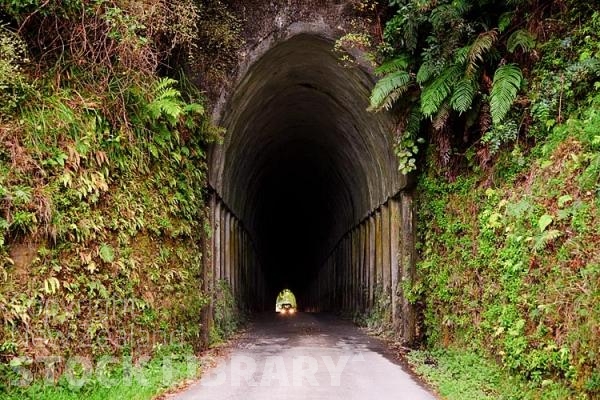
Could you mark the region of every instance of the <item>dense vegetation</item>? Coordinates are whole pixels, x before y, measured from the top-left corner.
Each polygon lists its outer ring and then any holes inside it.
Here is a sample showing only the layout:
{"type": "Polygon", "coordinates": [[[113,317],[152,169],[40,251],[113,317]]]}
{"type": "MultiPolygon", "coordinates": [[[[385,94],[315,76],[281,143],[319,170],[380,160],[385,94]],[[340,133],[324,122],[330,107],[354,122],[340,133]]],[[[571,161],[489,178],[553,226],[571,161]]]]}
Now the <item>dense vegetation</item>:
{"type": "MultiPolygon", "coordinates": [[[[216,76],[227,63],[214,56],[228,46],[214,47],[220,37],[235,38],[232,19],[220,2],[167,1],[97,1],[75,0],[61,1],[4,1],[0,7],[0,260],[0,394],[25,370],[37,376],[44,372],[44,356],[60,356],[54,368],[60,374],[70,356],[86,357],[93,362],[108,354],[135,361],[167,348],[186,355],[201,344],[201,311],[207,296],[198,289],[202,270],[206,181],[205,144],[219,138],[221,132],[207,121],[203,96],[179,73],[184,61],[216,76]]],[[[232,331],[235,321],[224,327],[218,323],[211,337],[216,341],[232,331]]],[[[145,390],[150,397],[162,384],[159,378],[152,378],[145,390]]],[[[226,292],[217,307],[230,307],[226,292]]],[[[161,365],[150,365],[147,372],[151,375],[161,365]]]]}
{"type": "MultiPolygon", "coordinates": [[[[199,72],[209,93],[214,92],[237,61],[236,52],[242,44],[240,20],[220,1],[4,0],[0,6],[0,346],[0,398],[10,390],[16,398],[80,398],[82,392],[94,398],[150,396],[173,382],[164,380],[162,357],[142,365],[149,381],[144,387],[118,384],[107,388],[96,379],[81,387],[63,379],[57,387],[34,386],[14,393],[14,380],[25,370],[41,376],[46,356],[62,356],[55,369],[60,373],[71,355],[85,356],[95,362],[110,354],[128,362],[173,354],[173,381],[190,374],[187,358],[201,334],[200,312],[208,297],[199,290],[205,233],[206,143],[219,139],[221,132],[206,119],[207,102],[180,70],[184,63],[199,72]]],[[[368,22],[386,20],[374,58],[382,61],[376,71],[381,77],[371,97],[371,108],[400,110],[395,149],[403,172],[418,171],[420,257],[416,281],[405,287],[405,294],[423,310],[422,332],[425,348],[408,357],[449,398],[582,398],[597,398],[600,391],[600,256],[600,113],[600,14],[592,5],[577,0],[437,0],[391,0],[387,5],[367,0],[356,2],[368,22]]],[[[212,341],[220,341],[235,330],[237,318],[228,285],[220,281],[212,341]]],[[[373,325],[388,317],[389,305],[381,303],[365,321],[373,325]]],[[[122,376],[126,367],[115,361],[108,377],[122,376]]],[[[353,33],[346,36],[362,45],[378,42],[353,33]]]]}
{"type": "Polygon", "coordinates": [[[399,122],[397,147],[402,169],[406,172],[425,165],[418,173],[419,260],[416,280],[404,293],[424,309],[423,334],[429,353],[414,353],[413,362],[448,398],[596,398],[600,393],[600,330],[600,258],[597,250],[600,236],[600,99],[597,93],[600,77],[600,12],[579,1],[538,2],[534,1],[406,1],[390,1],[395,10],[384,29],[384,41],[379,50],[387,60],[376,71],[382,75],[371,96],[372,109],[395,107],[407,116],[399,122]],[[482,360],[477,355],[499,362],[501,370],[482,360]],[[417,156],[419,149],[426,149],[426,155],[417,156]],[[506,377],[520,376],[515,383],[506,377]]]}

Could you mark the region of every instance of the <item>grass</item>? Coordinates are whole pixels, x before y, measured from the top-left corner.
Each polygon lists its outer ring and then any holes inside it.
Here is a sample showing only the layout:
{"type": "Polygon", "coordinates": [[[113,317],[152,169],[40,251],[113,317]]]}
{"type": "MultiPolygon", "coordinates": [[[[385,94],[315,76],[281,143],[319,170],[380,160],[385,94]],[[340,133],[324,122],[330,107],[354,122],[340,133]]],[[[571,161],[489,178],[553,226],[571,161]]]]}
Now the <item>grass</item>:
{"type": "Polygon", "coordinates": [[[496,361],[481,356],[472,351],[452,349],[439,349],[427,351],[419,350],[412,351],[406,356],[413,369],[445,400],[490,400],[494,399],[511,400],[548,400],[571,399],[584,399],[583,395],[576,395],[560,383],[549,381],[537,386],[532,386],[517,376],[508,374],[496,361]]]}
{"type": "Polygon", "coordinates": [[[106,372],[97,372],[85,376],[75,373],[67,373],[62,375],[56,383],[49,384],[40,379],[27,386],[14,388],[5,393],[0,392],[0,400],[22,400],[26,399],[37,400],[72,400],[85,398],[87,400],[108,400],[112,399],[127,400],[139,400],[152,399],[159,395],[179,387],[183,383],[190,379],[198,378],[201,368],[201,362],[190,352],[181,353],[166,353],[157,355],[146,363],[138,367],[127,367],[127,363],[110,369],[106,372]]]}

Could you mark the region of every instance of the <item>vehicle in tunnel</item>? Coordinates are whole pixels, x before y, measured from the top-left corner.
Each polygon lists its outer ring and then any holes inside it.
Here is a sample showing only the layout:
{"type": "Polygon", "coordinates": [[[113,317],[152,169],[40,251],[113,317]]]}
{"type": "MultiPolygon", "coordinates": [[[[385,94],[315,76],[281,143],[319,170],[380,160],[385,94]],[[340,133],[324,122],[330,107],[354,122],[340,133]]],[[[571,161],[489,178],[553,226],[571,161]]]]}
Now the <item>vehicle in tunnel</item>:
{"type": "Polygon", "coordinates": [[[278,294],[276,302],[275,311],[283,315],[290,315],[295,314],[297,308],[297,304],[295,296],[290,289],[284,289],[278,294]]]}

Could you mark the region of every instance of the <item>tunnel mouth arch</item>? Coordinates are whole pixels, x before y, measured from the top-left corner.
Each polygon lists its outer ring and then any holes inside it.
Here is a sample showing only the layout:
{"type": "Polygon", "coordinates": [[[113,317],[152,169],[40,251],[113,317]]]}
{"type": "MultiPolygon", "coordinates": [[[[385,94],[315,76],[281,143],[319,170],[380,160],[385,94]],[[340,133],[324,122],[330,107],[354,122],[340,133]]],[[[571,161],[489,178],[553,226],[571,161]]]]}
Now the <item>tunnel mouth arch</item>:
{"type": "Polygon", "coordinates": [[[224,143],[211,147],[209,163],[209,183],[222,205],[236,220],[232,223],[243,231],[256,258],[252,268],[260,268],[264,281],[263,290],[268,299],[275,296],[280,287],[289,287],[298,295],[300,304],[311,282],[315,280],[321,267],[347,233],[374,213],[389,199],[407,186],[406,177],[398,172],[396,157],[393,152],[393,116],[386,113],[373,113],[366,111],[369,96],[374,80],[369,71],[358,63],[351,67],[343,66],[333,49],[334,43],[329,31],[325,32],[297,31],[284,38],[269,41],[269,46],[257,49],[258,56],[248,57],[253,61],[243,68],[239,78],[220,111],[219,122],[227,131],[224,143]]]}

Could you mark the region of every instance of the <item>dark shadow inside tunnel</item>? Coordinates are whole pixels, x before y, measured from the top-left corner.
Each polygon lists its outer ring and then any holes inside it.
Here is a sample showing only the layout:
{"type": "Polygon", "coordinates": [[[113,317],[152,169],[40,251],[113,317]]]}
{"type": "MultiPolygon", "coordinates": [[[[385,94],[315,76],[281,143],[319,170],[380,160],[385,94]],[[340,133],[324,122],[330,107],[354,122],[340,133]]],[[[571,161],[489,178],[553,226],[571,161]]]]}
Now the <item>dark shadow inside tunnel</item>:
{"type": "Polygon", "coordinates": [[[335,207],[331,198],[331,192],[336,190],[326,178],[327,171],[331,166],[323,157],[324,151],[319,151],[309,142],[298,141],[286,143],[286,148],[271,154],[267,163],[273,167],[266,171],[258,189],[260,198],[257,203],[255,229],[258,249],[268,280],[268,287],[275,291],[282,287],[289,287],[294,291],[302,291],[312,280],[317,267],[327,253],[326,243],[334,228],[335,218],[335,207]]]}
{"type": "Polygon", "coordinates": [[[241,78],[223,112],[221,124],[227,129],[226,141],[211,152],[210,184],[240,221],[250,238],[265,280],[265,295],[271,299],[285,286],[297,293],[300,308],[303,303],[303,295],[334,247],[348,231],[403,187],[405,180],[398,172],[391,142],[393,122],[388,114],[374,114],[366,111],[368,98],[373,81],[369,73],[358,65],[348,67],[341,64],[333,50],[333,41],[315,35],[301,34],[278,43],[256,59],[241,78]]]}

